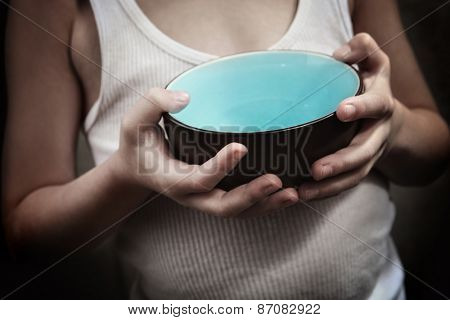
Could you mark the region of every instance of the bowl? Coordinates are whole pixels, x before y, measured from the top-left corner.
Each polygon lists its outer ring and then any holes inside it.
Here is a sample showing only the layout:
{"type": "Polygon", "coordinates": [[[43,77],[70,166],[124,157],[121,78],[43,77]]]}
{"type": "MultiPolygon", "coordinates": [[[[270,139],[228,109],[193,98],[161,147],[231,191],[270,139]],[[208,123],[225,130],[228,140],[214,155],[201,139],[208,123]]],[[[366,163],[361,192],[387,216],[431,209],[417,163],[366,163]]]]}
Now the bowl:
{"type": "Polygon", "coordinates": [[[336,115],[336,109],[340,102],[348,97],[362,94],[363,84],[357,71],[352,67],[323,54],[301,51],[287,51],[259,51],[237,54],[216,59],[194,67],[180,74],[165,87],[171,90],[182,90],[188,92],[191,98],[189,104],[182,110],[176,113],[167,113],[163,115],[165,129],[171,151],[176,158],[190,164],[201,164],[211,158],[222,148],[232,142],[239,142],[248,148],[248,152],[233,171],[228,174],[217,186],[223,189],[228,190],[249,182],[262,174],[273,173],[280,177],[284,187],[297,187],[302,183],[311,179],[311,166],[314,161],[347,146],[357,131],[358,122],[341,122],[336,115]]]}

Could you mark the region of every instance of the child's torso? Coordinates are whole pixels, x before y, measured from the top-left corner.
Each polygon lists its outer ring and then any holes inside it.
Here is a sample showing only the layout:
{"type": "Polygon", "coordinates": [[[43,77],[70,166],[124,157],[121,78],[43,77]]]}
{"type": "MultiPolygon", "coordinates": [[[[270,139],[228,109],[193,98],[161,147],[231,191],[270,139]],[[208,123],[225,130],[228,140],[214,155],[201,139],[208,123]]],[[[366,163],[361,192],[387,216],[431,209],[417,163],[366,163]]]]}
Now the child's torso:
{"type": "MultiPolygon", "coordinates": [[[[394,212],[384,179],[376,174],[372,174],[358,186],[337,196],[312,204],[321,214],[301,204],[267,217],[244,220],[212,217],[180,206],[169,199],[162,197],[152,202],[121,229],[116,238],[115,249],[122,264],[127,285],[133,297],[174,298],[363,298],[369,295],[386,262],[380,255],[342,230],[346,230],[384,255],[392,255],[388,243],[394,212]]],[[[217,17],[199,18],[200,11],[188,18],[180,6],[180,15],[164,22],[164,17],[175,9],[147,12],[133,0],[91,0],[93,14],[88,7],[75,25],[74,41],[86,54],[103,67],[102,73],[97,67],[74,56],[74,63],[82,80],[88,107],[84,127],[96,164],[105,161],[118,147],[121,118],[150,87],[162,87],[173,77],[191,67],[214,58],[219,54],[252,49],[273,49],[309,50],[330,54],[353,36],[347,0],[302,0],[298,3],[287,0],[282,6],[276,1],[264,1],[266,16],[262,15],[252,20],[239,18],[235,9],[215,9],[209,12],[230,14],[209,25],[204,24],[217,17]],[[247,20],[253,21],[248,30],[242,26],[247,20]],[[190,25],[198,20],[203,24],[201,28],[190,25]],[[236,24],[226,25],[227,19],[234,20],[236,24]],[[267,15],[274,12],[274,20],[267,15]],[[201,29],[209,31],[200,35],[201,29]],[[272,31],[264,32],[264,26],[272,31]]],[[[253,14],[256,1],[249,1],[240,8],[244,17],[253,14]]],[[[151,1],[149,7],[164,1],[151,1]]],[[[192,5],[201,1],[189,0],[192,5]]]]}

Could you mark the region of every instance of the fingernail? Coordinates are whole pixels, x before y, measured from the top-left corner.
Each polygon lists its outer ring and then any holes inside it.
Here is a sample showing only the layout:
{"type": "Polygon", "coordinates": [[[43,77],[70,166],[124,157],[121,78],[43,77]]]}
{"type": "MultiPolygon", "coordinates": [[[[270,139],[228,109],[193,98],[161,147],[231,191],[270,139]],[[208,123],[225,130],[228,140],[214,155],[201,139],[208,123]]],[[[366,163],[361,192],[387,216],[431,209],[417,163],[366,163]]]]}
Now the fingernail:
{"type": "Polygon", "coordinates": [[[298,200],[298,192],[293,190],[286,190],[286,192],[290,195],[288,200],[284,201],[287,203],[289,203],[293,204],[297,202],[298,200]]]}
{"type": "Polygon", "coordinates": [[[270,184],[272,185],[267,186],[264,188],[264,192],[265,194],[269,194],[273,193],[279,189],[280,188],[276,185],[274,184],[270,184]]]}
{"type": "Polygon", "coordinates": [[[344,59],[349,56],[350,52],[351,54],[351,48],[347,45],[345,45],[335,51],[333,55],[337,58],[344,59]]]}
{"type": "Polygon", "coordinates": [[[297,202],[298,201],[296,201],[293,199],[289,199],[284,201],[283,202],[283,207],[286,207],[292,205],[297,202]]]}
{"type": "Polygon", "coordinates": [[[241,144],[238,145],[238,146],[234,148],[233,155],[235,158],[239,158],[240,159],[244,157],[248,152],[248,151],[247,147],[241,144]]]}
{"type": "Polygon", "coordinates": [[[187,105],[189,101],[189,94],[185,92],[181,91],[172,91],[177,109],[181,107],[183,107],[187,105]]]}
{"type": "Polygon", "coordinates": [[[348,104],[344,106],[344,116],[343,120],[347,121],[353,119],[354,116],[356,112],[356,110],[355,106],[351,105],[352,104],[348,104]]]}
{"type": "Polygon", "coordinates": [[[283,203],[283,206],[287,206],[295,204],[297,201],[297,199],[291,198],[287,200],[286,199],[283,203]]]}

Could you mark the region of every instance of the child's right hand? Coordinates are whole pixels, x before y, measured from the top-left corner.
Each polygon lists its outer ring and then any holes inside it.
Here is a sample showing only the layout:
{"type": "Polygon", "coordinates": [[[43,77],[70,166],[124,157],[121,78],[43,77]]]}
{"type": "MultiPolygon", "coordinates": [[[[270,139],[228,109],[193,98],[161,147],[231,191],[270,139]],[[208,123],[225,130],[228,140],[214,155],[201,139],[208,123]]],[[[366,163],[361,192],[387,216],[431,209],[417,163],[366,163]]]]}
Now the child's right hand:
{"type": "Polygon", "coordinates": [[[236,143],[231,143],[218,152],[216,156],[202,165],[189,165],[175,159],[170,153],[162,129],[158,124],[163,112],[171,112],[179,110],[186,106],[189,101],[188,93],[153,88],[124,116],[122,123],[119,149],[114,155],[114,173],[123,181],[149,189],[166,196],[181,204],[213,215],[230,217],[245,213],[245,215],[266,215],[272,211],[292,205],[298,201],[298,194],[293,188],[281,189],[283,183],[277,176],[270,174],[264,175],[246,184],[227,192],[215,187],[222,178],[237,165],[240,160],[247,152],[246,146],[236,143]],[[144,173],[141,167],[144,163],[148,166],[144,173]]]}

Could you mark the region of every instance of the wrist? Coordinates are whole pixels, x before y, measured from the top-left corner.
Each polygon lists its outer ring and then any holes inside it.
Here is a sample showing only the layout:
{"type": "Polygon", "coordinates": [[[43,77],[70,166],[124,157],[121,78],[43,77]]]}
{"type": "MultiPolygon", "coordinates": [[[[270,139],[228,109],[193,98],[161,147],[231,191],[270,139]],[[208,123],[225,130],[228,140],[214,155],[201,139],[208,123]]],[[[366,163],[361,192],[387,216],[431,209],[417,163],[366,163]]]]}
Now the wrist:
{"type": "Polygon", "coordinates": [[[448,155],[444,152],[448,149],[448,130],[446,125],[435,111],[424,108],[409,109],[399,101],[396,101],[397,106],[391,122],[391,132],[388,143],[383,156],[379,160],[376,165],[377,168],[394,182],[403,185],[419,185],[431,182],[436,177],[441,173],[448,155]]]}
{"type": "Polygon", "coordinates": [[[397,100],[398,99],[393,98],[393,105],[394,103],[393,110],[394,110],[392,116],[392,130],[389,143],[390,143],[392,148],[395,148],[399,141],[399,136],[401,136],[401,132],[404,127],[405,122],[406,120],[410,115],[409,116],[410,111],[407,107],[397,100]]]}
{"type": "Polygon", "coordinates": [[[402,137],[402,131],[404,128],[406,119],[409,115],[410,110],[397,100],[398,99],[393,98],[393,110],[390,121],[391,123],[390,128],[390,132],[386,142],[386,148],[384,154],[381,158],[387,158],[391,153],[395,153],[394,154],[403,149],[401,135],[402,137]]]}
{"type": "Polygon", "coordinates": [[[393,162],[395,163],[400,158],[405,158],[405,141],[402,141],[402,131],[404,130],[405,122],[405,117],[408,117],[409,110],[401,103],[397,99],[393,98],[392,100],[393,106],[392,113],[389,120],[390,122],[390,131],[386,141],[385,148],[382,155],[376,162],[375,167],[383,173],[389,176],[389,172],[391,168],[393,162]]]}
{"type": "Polygon", "coordinates": [[[122,156],[119,151],[115,151],[111,156],[105,163],[106,167],[107,165],[109,175],[115,185],[123,186],[128,188],[148,190],[148,189],[140,183],[137,174],[137,169],[133,169],[133,165],[130,165],[122,156]]]}
{"type": "Polygon", "coordinates": [[[137,168],[135,168],[123,158],[119,151],[117,151],[104,163],[108,166],[109,174],[113,184],[119,188],[124,191],[125,190],[132,193],[136,196],[140,198],[147,198],[155,192],[141,182],[138,176],[137,168]]]}

